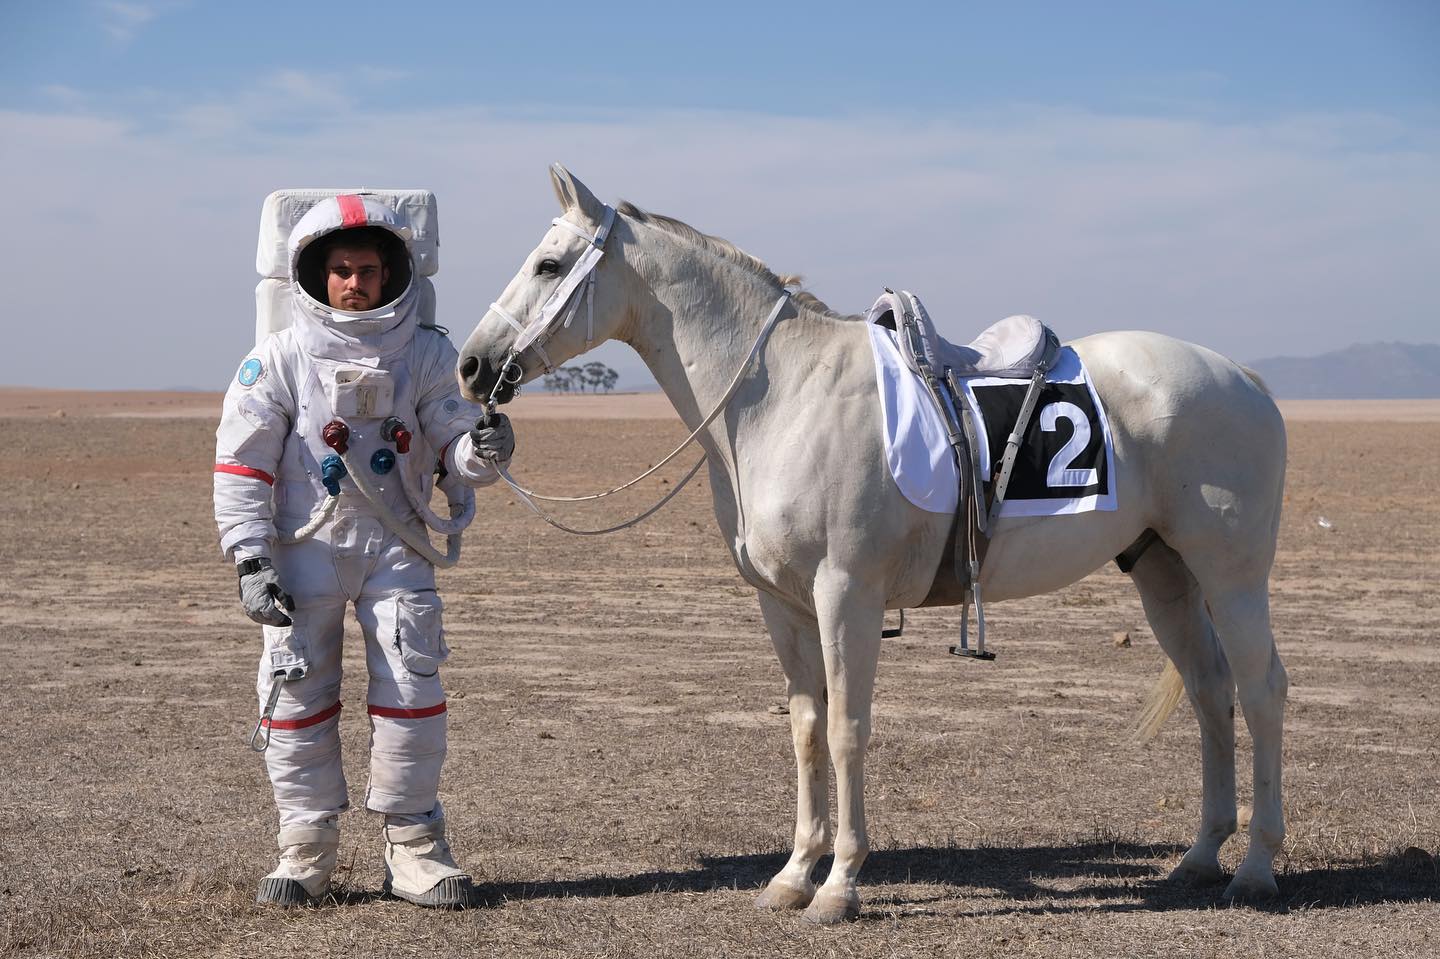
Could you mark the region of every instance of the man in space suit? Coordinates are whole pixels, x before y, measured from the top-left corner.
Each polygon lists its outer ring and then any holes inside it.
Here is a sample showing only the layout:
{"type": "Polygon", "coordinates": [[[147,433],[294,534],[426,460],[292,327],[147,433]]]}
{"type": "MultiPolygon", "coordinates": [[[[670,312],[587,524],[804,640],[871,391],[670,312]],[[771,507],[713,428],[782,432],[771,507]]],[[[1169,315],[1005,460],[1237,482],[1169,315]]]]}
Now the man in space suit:
{"type": "Polygon", "coordinates": [[[217,437],[214,500],[222,550],[237,565],[244,611],[263,626],[265,645],[257,681],[263,716],[253,744],[263,749],[279,813],[279,866],[261,882],[257,901],[289,905],[308,903],[325,894],[338,857],[338,815],[349,806],[340,755],[341,642],[346,603],[353,603],[366,645],[371,756],[365,808],[384,815],[386,892],[423,906],[457,907],[469,900],[470,879],[450,855],[438,785],[446,747],[446,702],[438,671],[447,656],[432,558],[422,520],[435,470],[452,501],[494,481],[514,451],[514,437],[507,420],[461,398],[455,375],[456,351],[442,331],[420,323],[410,229],[400,214],[373,197],[351,195],[322,199],[295,225],[288,244],[293,312],[290,327],[263,340],[243,362],[227,393],[217,437]]]}

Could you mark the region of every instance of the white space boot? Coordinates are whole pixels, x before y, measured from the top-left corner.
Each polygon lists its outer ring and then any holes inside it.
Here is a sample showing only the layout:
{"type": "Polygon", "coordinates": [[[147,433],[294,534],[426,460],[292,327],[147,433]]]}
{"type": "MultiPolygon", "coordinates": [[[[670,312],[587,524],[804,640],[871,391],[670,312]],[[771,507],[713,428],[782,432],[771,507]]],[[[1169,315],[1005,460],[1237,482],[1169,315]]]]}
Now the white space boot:
{"type": "Polygon", "coordinates": [[[312,904],[330,891],[330,875],[338,863],[339,827],[331,824],[307,824],[283,828],[277,838],[281,851],[278,867],[262,880],[256,899],[257,903],[291,906],[312,904]]]}
{"type": "Polygon", "coordinates": [[[384,827],[386,876],[383,887],[385,892],[422,906],[446,908],[464,908],[470,904],[472,891],[471,877],[455,863],[444,835],[444,819],[438,819],[427,823],[404,825],[386,823],[384,827]]]}

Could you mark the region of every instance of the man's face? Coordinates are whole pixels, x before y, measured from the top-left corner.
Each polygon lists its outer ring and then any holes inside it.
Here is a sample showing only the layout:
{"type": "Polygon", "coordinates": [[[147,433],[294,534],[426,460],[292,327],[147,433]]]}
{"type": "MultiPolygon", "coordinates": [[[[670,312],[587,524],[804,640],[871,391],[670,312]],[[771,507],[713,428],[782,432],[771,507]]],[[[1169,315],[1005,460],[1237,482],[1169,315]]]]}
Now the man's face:
{"type": "Polygon", "coordinates": [[[330,307],[350,312],[362,312],[381,306],[381,291],[388,278],[388,271],[383,265],[378,252],[368,249],[353,249],[337,246],[330,250],[326,260],[327,294],[330,307]]]}

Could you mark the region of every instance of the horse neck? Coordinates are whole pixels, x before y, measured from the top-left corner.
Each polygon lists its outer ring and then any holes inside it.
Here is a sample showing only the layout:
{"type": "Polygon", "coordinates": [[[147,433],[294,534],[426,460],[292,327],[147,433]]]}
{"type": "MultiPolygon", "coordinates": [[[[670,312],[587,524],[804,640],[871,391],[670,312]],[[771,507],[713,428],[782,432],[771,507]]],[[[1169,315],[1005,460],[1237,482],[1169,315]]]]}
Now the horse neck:
{"type": "MultiPolygon", "coordinates": [[[[689,429],[695,429],[721,400],[749,353],[783,290],[767,277],[712,253],[680,249],[685,242],[647,224],[635,242],[643,245],[644,256],[633,258],[636,274],[647,290],[631,302],[647,304],[634,309],[625,342],[637,351],[689,429]]],[[[774,351],[764,351],[767,381],[772,388],[783,362],[774,351]]],[[[786,315],[777,322],[788,329],[805,322],[803,310],[797,315],[786,315]]]]}

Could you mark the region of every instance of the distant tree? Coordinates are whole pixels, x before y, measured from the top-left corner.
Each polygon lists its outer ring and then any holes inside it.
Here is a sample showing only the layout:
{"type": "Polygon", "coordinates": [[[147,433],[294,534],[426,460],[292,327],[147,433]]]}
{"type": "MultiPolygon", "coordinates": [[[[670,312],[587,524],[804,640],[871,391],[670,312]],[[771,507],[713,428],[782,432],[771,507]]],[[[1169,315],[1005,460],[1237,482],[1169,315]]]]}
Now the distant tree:
{"type": "Polygon", "coordinates": [[[584,381],[592,392],[598,392],[604,381],[606,372],[609,368],[599,361],[593,361],[583,366],[584,381]]]}
{"type": "Polygon", "coordinates": [[[543,383],[546,390],[559,393],[612,391],[618,380],[619,372],[596,360],[581,366],[565,366],[543,376],[543,383]]]}

